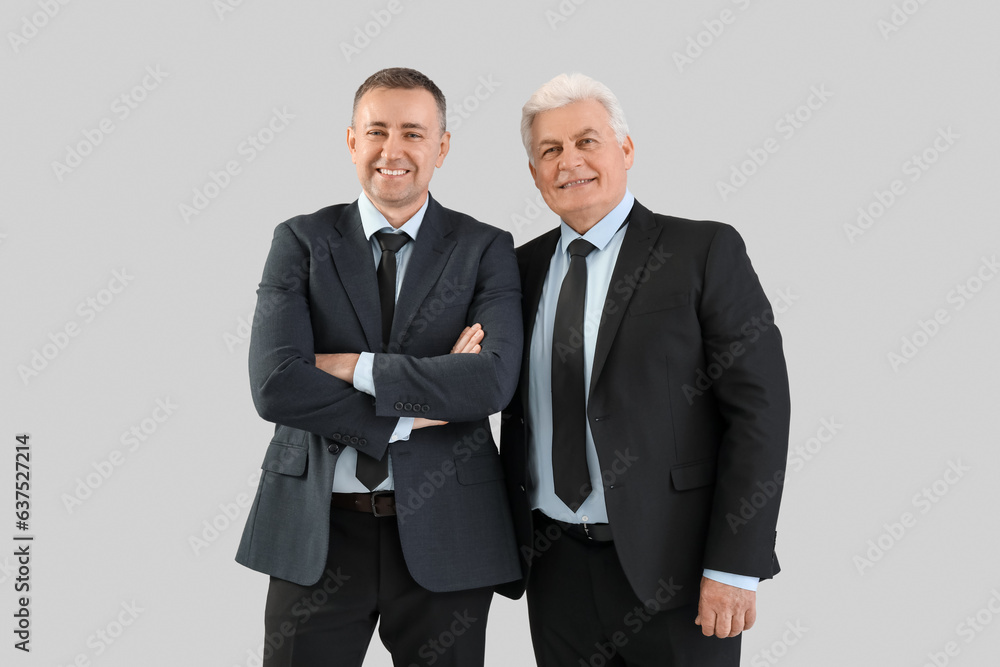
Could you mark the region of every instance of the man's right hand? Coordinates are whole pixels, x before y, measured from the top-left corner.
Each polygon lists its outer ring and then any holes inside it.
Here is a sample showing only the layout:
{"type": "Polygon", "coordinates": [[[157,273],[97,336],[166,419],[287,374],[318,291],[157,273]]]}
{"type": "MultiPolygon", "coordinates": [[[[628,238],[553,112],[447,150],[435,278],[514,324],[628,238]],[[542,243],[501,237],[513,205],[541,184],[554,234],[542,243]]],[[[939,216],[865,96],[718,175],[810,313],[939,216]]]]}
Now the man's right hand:
{"type": "MultiPolygon", "coordinates": [[[[486,334],[479,323],[476,323],[471,326],[465,327],[450,352],[451,354],[462,353],[467,353],[478,354],[481,350],[480,344],[486,334]]],[[[415,419],[411,430],[416,430],[425,427],[443,425],[449,423],[445,421],[433,420],[419,417],[415,419]]]]}

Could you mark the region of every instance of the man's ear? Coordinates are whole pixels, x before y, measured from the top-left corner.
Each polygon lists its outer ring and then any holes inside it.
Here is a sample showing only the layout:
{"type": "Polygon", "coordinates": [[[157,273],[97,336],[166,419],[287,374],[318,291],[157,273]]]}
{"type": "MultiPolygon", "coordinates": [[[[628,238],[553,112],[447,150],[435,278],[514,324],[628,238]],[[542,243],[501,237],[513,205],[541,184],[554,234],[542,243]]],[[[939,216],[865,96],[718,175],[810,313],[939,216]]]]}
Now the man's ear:
{"type": "Polygon", "coordinates": [[[356,137],[354,132],[354,128],[349,126],[347,129],[347,133],[346,140],[348,148],[352,158],[352,163],[356,163],[356,137]]]}
{"type": "Polygon", "coordinates": [[[445,131],[442,135],[439,151],[439,154],[436,161],[436,167],[440,168],[442,165],[444,160],[450,149],[450,132],[445,131]]]}
{"type": "Polygon", "coordinates": [[[631,137],[627,135],[622,145],[626,170],[630,169],[634,161],[634,145],[631,137]]]}

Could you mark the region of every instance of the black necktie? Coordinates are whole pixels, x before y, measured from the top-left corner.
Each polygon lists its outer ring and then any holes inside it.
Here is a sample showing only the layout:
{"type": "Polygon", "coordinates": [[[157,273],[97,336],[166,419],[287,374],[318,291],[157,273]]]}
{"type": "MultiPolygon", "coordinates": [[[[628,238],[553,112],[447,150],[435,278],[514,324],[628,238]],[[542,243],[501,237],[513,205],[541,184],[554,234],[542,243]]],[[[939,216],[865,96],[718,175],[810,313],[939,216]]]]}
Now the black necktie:
{"type": "Polygon", "coordinates": [[[382,333],[383,351],[388,350],[391,329],[393,320],[395,304],[396,276],[397,271],[396,254],[410,239],[405,233],[375,232],[376,237],[380,245],[382,252],[377,271],[377,275],[382,318],[382,333]]]}
{"type": "Polygon", "coordinates": [[[553,435],[552,450],[555,491],[558,497],[575,512],[590,494],[591,488],[586,449],[586,390],[584,382],[584,312],[587,281],[586,256],[597,248],[586,240],[578,239],[569,244],[570,265],[561,287],[554,319],[552,361],[552,397],[553,435]]]}
{"type": "MultiPolygon", "coordinates": [[[[396,276],[397,271],[396,254],[410,239],[405,233],[375,232],[376,237],[380,245],[382,253],[377,270],[377,276],[381,309],[382,335],[383,351],[388,351],[395,306],[396,276]]],[[[356,476],[369,490],[373,490],[388,477],[388,451],[380,461],[359,451],[357,461],[356,476]]]]}

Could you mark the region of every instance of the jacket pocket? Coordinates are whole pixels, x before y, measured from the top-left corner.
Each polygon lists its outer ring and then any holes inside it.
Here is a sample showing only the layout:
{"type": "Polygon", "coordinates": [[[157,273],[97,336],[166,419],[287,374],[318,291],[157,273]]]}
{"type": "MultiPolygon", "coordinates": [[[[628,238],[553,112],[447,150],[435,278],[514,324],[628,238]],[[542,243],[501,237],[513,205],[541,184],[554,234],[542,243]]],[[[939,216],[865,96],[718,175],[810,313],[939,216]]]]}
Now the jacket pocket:
{"type": "Polygon", "coordinates": [[[308,450],[306,444],[296,444],[284,442],[277,440],[272,440],[267,449],[261,469],[290,476],[302,476],[306,469],[308,450]]]}
{"type": "Polygon", "coordinates": [[[716,476],[716,461],[712,459],[678,466],[671,469],[671,478],[674,488],[680,491],[692,489],[708,485],[714,483],[716,476]]]}
{"type": "Polygon", "coordinates": [[[502,479],[503,471],[500,459],[495,453],[485,455],[473,456],[465,460],[455,459],[458,483],[465,485],[472,485],[502,479]]]}
{"type": "Polygon", "coordinates": [[[634,316],[643,315],[683,306],[688,304],[690,298],[688,292],[684,292],[669,294],[662,294],[654,292],[647,294],[643,294],[641,288],[633,298],[629,306],[629,315],[634,316]]]}

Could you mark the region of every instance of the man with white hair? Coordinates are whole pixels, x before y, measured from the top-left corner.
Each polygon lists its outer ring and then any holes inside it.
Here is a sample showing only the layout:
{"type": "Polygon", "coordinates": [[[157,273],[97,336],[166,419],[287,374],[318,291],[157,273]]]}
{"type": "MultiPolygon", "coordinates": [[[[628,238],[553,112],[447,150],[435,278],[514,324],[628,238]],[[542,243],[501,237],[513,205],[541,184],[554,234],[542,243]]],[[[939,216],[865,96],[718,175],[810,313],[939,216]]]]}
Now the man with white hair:
{"type": "Polygon", "coordinates": [[[523,107],[521,130],[534,183],[562,223],[518,249],[525,341],[519,389],[504,414],[502,453],[525,575],[519,583],[501,587],[501,592],[518,598],[526,587],[533,643],[538,665],[613,665],[738,666],[741,632],[754,625],[756,585],[779,571],[773,548],[788,440],[789,394],[780,334],[741,237],[730,225],[654,214],[635,200],[626,183],[635,151],[619,101],[605,85],[580,74],[562,75],[541,86],[523,107]]]}

